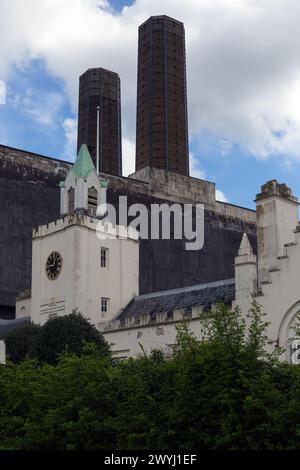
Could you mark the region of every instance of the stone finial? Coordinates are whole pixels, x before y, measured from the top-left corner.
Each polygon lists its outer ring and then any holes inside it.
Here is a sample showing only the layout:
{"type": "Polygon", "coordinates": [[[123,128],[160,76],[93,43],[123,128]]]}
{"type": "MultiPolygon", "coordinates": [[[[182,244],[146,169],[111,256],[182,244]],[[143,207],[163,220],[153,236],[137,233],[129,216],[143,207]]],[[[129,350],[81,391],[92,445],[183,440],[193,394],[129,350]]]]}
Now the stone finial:
{"type": "Polygon", "coordinates": [[[292,190],[285,184],[281,184],[275,179],[273,179],[261,186],[261,192],[255,196],[257,201],[263,199],[273,196],[276,196],[285,199],[292,201],[290,202],[298,203],[298,199],[294,196],[293,197],[292,190]]]}
{"type": "Polygon", "coordinates": [[[250,243],[248,237],[246,233],[244,233],[242,239],[238,253],[235,259],[235,279],[236,299],[235,297],[236,304],[241,306],[248,303],[257,290],[257,258],[254,254],[250,243]]]}
{"type": "Polygon", "coordinates": [[[238,252],[238,256],[242,256],[253,255],[253,250],[248,237],[246,233],[244,233],[242,239],[238,252]]]}
{"type": "Polygon", "coordinates": [[[235,266],[245,265],[250,264],[256,264],[257,260],[247,235],[248,234],[244,233],[242,239],[238,252],[238,253],[235,259],[235,266]]]}

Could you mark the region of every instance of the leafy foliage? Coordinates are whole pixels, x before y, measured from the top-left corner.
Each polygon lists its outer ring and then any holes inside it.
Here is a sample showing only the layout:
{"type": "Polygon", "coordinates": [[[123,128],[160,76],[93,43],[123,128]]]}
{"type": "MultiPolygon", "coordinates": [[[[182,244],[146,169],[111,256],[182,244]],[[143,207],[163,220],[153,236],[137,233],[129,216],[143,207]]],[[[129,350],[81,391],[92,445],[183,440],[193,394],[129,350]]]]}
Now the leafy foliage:
{"type": "Polygon", "coordinates": [[[34,353],[35,344],[41,328],[39,325],[35,325],[34,323],[30,323],[30,324],[19,328],[9,333],[5,341],[6,345],[6,351],[8,356],[11,361],[15,363],[19,363],[24,360],[27,356],[32,357],[34,353]]]}
{"type": "MultiPolygon", "coordinates": [[[[159,448],[163,450],[210,449],[300,449],[300,367],[280,362],[277,354],[266,354],[266,324],[258,305],[254,303],[245,321],[238,309],[230,310],[221,303],[203,324],[203,337],[200,342],[190,333],[188,322],[178,326],[177,340],[172,357],[167,359],[158,350],[147,356],[144,352],[139,358],[118,362],[111,361],[109,355],[103,354],[96,341],[71,352],[72,342],[69,351],[59,356],[46,355],[47,362],[36,359],[27,359],[19,364],[9,364],[0,368],[0,449],[101,449],[106,450],[159,448]]],[[[43,339],[59,353],[64,349],[56,345],[62,343],[58,325],[52,324],[43,339]],[[52,338],[52,334],[60,336],[58,343],[52,338]]]]}
{"type": "Polygon", "coordinates": [[[62,353],[66,350],[79,355],[83,352],[85,343],[93,343],[100,352],[104,355],[109,354],[109,347],[100,333],[80,314],[74,312],[69,315],[52,319],[41,327],[33,324],[19,329],[9,334],[6,339],[7,353],[11,361],[15,363],[19,363],[27,357],[34,358],[43,363],[55,364],[62,353]]]}

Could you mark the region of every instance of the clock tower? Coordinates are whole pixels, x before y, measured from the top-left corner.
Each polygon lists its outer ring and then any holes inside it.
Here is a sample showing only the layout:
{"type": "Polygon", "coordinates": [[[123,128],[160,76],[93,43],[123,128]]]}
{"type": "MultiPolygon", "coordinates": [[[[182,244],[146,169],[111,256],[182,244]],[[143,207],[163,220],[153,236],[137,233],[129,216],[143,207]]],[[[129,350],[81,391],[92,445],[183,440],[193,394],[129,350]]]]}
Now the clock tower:
{"type": "Polygon", "coordinates": [[[82,145],[77,158],[65,181],[61,183],[61,219],[39,227],[33,231],[32,282],[31,316],[34,323],[43,324],[50,318],[69,314],[74,310],[80,312],[97,327],[101,328],[105,322],[109,321],[138,294],[139,241],[137,232],[129,227],[122,227],[122,239],[118,235],[118,231],[108,224],[104,229],[97,215],[97,207],[106,203],[106,194],[107,182],[98,176],[86,145],[82,145]],[[99,237],[99,231],[106,235],[99,237]]]}

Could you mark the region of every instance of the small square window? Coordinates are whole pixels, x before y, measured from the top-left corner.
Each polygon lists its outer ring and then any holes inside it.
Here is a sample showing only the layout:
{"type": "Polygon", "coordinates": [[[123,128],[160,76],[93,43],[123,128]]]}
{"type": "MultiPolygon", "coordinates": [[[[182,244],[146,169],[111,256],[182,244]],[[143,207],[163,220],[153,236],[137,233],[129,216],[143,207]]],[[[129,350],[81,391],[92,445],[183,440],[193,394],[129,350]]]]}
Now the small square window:
{"type": "Polygon", "coordinates": [[[100,264],[101,268],[107,268],[108,266],[108,254],[109,250],[107,248],[101,247],[101,249],[100,264]]]}
{"type": "Polygon", "coordinates": [[[109,299],[107,298],[103,298],[102,296],[101,301],[101,311],[102,317],[106,316],[107,313],[109,313],[109,299]]]}

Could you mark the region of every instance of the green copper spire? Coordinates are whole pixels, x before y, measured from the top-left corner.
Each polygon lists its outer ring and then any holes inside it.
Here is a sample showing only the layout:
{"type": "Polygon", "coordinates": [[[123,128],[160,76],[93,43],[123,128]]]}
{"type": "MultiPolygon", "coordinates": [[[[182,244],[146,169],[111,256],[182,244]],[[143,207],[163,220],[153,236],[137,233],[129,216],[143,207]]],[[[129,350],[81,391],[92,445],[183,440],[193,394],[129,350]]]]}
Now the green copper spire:
{"type": "Polygon", "coordinates": [[[92,170],[96,171],[95,167],[86,144],[82,144],[78,155],[75,163],[72,168],[72,172],[78,177],[87,178],[90,173],[92,170]]]}

